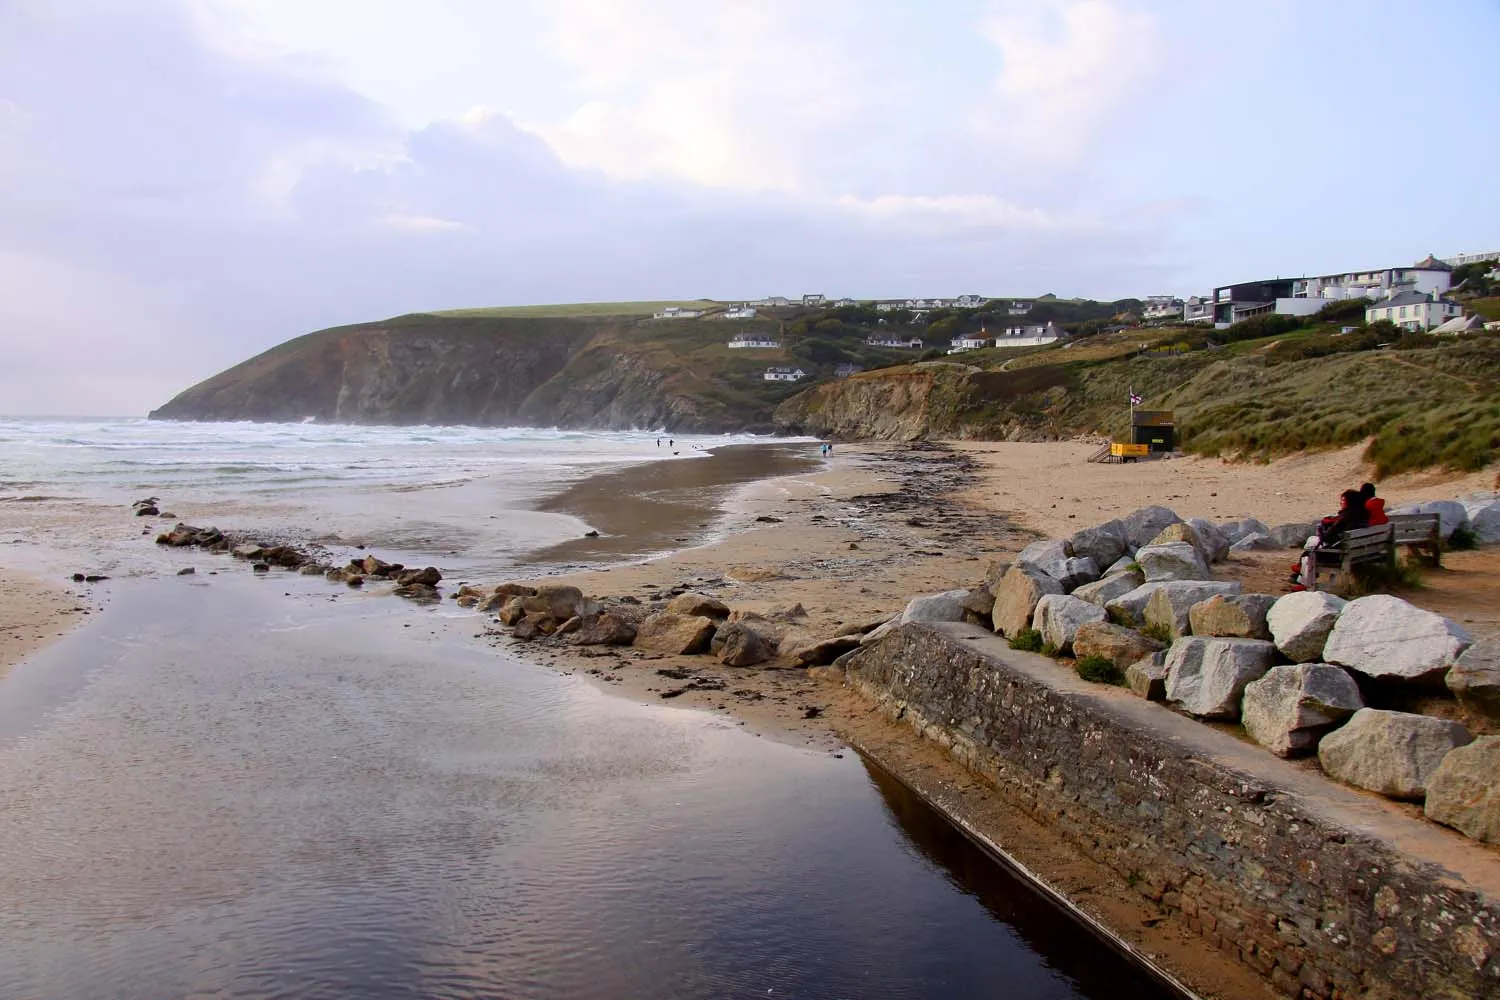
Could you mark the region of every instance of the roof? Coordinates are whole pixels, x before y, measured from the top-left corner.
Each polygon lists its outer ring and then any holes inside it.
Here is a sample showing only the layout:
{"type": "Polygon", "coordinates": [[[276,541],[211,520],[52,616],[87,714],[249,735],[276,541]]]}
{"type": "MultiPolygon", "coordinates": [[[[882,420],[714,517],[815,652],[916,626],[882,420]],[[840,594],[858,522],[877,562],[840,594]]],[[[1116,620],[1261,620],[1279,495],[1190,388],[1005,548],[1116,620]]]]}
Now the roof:
{"type": "Polygon", "coordinates": [[[1411,269],[1442,271],[1448,272],[1454,270],[1451,266],[1430,254],[1423,260],[1416,263],[1411,269]]]}
{"type": "Polygon", "coordinates": [[[1451,319],[1429,332],[1436,333],[1460,333],[1484,328],[1484,322],[1481,316],[1475,315],[1461,316],[1451,319]]]}
{"type": "MultiPolygon", "coordinates": [[[[1410,306],[1433,302],[1429,295],[1412,290],[1406,290],[1386,299],[1373,300],[1367,308],[1380,308],[1410,306]]],[[[1443,300],[1438,300],[1452,305],[1456,304],[1443,300]]]]}

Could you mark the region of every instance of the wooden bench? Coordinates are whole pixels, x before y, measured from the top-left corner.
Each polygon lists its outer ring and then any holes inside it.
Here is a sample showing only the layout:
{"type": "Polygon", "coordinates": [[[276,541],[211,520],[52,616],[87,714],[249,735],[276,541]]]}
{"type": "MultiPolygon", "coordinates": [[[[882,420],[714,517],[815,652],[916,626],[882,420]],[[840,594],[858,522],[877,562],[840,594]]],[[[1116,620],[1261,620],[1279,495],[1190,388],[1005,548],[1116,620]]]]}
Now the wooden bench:
{"type": "Polygon", "coordinates": [[[1432,566],[1441,566],[1441,535],[1438,515],[1434,514],[1391,515],[1387,524],[1349,531],[1334,545],[1313,550],[1314,556],[1311,577],[1306,583],[1308,590],[1317,590],[1319,569],[1326,567],[1335,572],[1340,581],[1347,579],[1356,566],[1382,564],[1395,569],[1397,545],[1406,545],[1410,553],[1432,566]]]}

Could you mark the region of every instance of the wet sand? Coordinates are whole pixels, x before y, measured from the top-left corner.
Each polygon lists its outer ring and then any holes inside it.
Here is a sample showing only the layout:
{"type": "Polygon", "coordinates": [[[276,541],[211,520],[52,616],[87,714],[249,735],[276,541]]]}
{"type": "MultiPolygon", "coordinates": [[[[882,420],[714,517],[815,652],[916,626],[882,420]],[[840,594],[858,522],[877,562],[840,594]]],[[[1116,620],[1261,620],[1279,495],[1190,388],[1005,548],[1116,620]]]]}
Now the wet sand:
{"type": "Polygon", "coordinates": [[[28,574],[0,567],[0,678],[4,677],[12,667],[81,623],[91,611],[90,602],[87,598],[28,574]]]}

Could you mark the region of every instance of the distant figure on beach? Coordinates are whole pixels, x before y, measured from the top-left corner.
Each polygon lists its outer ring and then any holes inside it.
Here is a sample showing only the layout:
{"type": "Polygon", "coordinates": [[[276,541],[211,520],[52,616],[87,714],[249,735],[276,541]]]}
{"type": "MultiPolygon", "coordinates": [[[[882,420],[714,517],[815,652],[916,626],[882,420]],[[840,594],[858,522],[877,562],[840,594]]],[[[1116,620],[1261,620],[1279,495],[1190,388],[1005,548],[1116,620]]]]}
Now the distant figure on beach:
{"type": "Polygon", "coordinates": [[[659,449],[661,446],[661,439],[659,436],[656,440],[656,445],[659,449]]]}
{"type": "Polygon", "coordinates": [[[670,447],[674,447],[675,443],[673,439],[669,438],[668,441],[668,446],[670,447]]]}
{"type": "Polygon", "coordinates": [[[1358,490],[1346,490],[1341,494],[1339,513],[1321,519],[1316,534],[1307,540],[1291,581],[1292,585],[1299,588],[1305,588],[1314,582],[1316,570],[1316,554],[1318,549],[1336,545],[1347,532],[1370,526],[1370,517],[1362,492],[1358,490]]]}
{"type": "Polygon", "coordinates": [[[1368,515],[1368,526],[1376,526],[1389,523],[1389,518],[1385,510],[1385,500],[1376,496],[1376,488],[1373,483],[1367,482],[1361,486],[1359,491],[1364,501],[1365,508],[1368,515]]]}

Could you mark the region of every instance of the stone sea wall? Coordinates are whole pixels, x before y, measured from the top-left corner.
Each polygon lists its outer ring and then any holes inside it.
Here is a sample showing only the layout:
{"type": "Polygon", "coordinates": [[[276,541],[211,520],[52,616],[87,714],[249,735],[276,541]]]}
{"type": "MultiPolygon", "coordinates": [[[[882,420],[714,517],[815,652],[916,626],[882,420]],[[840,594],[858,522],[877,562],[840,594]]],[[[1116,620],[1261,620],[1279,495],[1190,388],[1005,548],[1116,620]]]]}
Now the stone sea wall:
{"type": "Polygon", "coordinates": [[[843,659],[846,683],[986,778],[1009,803],[1048,824],[1080,851],[1106,864],[1164,909],[1175,911],[1210,944],[1240,959],[1286,996],[1316,998],[1457,998],[1500,996],[1500,853],[1421,819],[1408,808],[1326,781],[1322,776],[1120,689],[1088,683],[1050,658],[1011,650],[1004,639],[980,627],[958,623],[910,623],[843,659]]]}

